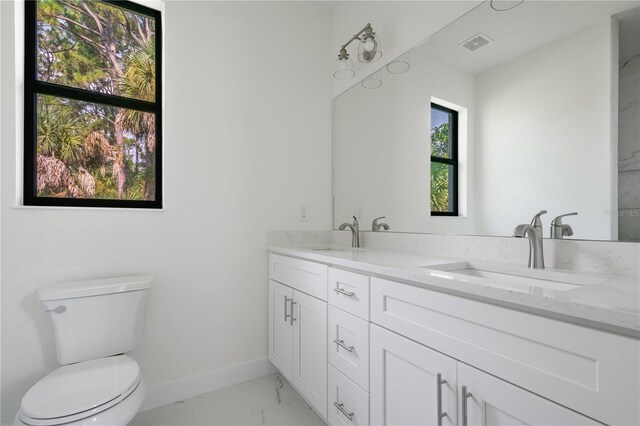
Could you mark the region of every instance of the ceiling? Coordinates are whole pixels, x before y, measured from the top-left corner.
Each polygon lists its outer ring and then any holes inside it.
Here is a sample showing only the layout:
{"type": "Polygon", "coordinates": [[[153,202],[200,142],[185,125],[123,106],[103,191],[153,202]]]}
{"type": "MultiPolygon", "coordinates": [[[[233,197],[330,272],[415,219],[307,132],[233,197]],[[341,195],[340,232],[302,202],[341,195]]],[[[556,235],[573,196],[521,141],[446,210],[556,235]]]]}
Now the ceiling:
{"type": "Polygon", "coordinates": [[[635,32],[638,43],[634,46],[625,46],[625,52],[637,49],[640,42],[639,30],[640,16],[637,12],[628,12],[632,9],[640,7],[640,1],[536,1],[528,0],[511,10],[503,12],[494,11],[487,2],[443,29],[408,54],[412,56],[425,54],[471,73],[478,74],[521,55],[614,15],[627,12],[621,16],[621,30],[635,32]],[[483,33],[494,41],[472,53],[459,45],[479,33],[483,33]]]}

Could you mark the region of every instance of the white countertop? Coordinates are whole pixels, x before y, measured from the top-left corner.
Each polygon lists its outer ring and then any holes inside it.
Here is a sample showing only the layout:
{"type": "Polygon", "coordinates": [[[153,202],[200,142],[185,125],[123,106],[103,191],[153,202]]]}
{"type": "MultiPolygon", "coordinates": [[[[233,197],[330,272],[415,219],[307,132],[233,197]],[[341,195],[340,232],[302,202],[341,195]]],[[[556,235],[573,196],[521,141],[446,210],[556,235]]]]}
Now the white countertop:
{"type": "MultiPolygon", "coordinates": [[[[550,288],[530,287],[502,282],[498,287],[484,278],[469,277],[444,271],[439,265],[468,261],[467,259],[435,256],[408,252],[377,249],[341,247],[337,246],[309,247],[269,246],[268,250],[275,253],[323,263],[362,272],[435,290],[553,318],[632,337],[640,338],[640,277],[610,275],[558,269],[547,269],[540,273],[552,281],[554,276],[571,276],[589,283],[567,290],[557,290],[550,288]]],[[[494,265],[502,270],[516,270],[526,274],[526,265],[499,264],[469,260],[469,264],[483,266],[494,265]]]]}

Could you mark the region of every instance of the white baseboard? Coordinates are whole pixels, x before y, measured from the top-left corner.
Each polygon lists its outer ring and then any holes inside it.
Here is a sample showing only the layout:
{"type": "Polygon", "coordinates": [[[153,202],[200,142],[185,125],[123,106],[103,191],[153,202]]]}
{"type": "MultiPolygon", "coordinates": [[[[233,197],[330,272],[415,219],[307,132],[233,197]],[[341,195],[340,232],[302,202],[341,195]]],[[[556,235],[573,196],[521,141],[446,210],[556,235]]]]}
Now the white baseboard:
{"type": "Polygon", "coordinates": [[[190,376],[157,385],[147,387],[147,395],[139,411],[144,411],[220,389],[270,374],[277,371],[265,356],[257,359],[229,366],[218,370],[190,376]]]}

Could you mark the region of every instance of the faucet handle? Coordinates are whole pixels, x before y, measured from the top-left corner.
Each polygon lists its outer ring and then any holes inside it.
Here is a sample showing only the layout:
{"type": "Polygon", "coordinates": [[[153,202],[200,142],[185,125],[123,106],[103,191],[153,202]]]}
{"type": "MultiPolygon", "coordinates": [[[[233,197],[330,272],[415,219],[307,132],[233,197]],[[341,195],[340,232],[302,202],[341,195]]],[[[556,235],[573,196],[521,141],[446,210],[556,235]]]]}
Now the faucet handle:
{"type": "Polygon", "coordinates": [[[374,219],[373,218],[372,225],[372,229],[373,231],[377,231],[379,230],[379,226],[378,221],[385,218],[385,216],[381,216],[383,217],[378,217],[374,219]]]}
{"type": "Polygon", "coordinates": [[[573,212],[571,213],[563,214],[556,217],[552,220],[551,225],[561,226],[563,225],[562,220],[562,218],[568,216],[578,215],[578,212],[573,212]]]}
{"type": "Polygon", "coordinates": [[[547,210],[542,210],[534,216],[531,222],[531,225],[535,227],[540,228],[542,227],[542,222],[540,218],[542,215],[547,213],[547,210]]]}

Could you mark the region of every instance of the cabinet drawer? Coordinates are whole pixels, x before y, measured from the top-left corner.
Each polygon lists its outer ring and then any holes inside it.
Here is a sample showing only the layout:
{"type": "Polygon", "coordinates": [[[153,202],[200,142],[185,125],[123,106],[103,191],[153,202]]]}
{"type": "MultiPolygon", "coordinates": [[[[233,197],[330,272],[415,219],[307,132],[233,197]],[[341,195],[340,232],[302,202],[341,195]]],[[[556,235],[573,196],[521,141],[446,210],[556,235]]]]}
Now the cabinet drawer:
{"type": "Polygon", "coordinates": [[[368,276],[333,268],[329,268],[329,293],[328,298],[330,304],[365,320],[369,320],[369,278],[368,276]]]}
{"type": "Polygon", "coordinates": [[[372,278],[371,295],[371,316],[373,322],[432,348],[600,421],[613,424],[640,424],[640,411],[636,408],[640,396],[640,341],[634,339],[493,305],[377,278],[372,278]]]}
{"type": "Polygon", "coordinates": [[[269,258],[269,271],[270,279],[289,286],[322,300],[327,301],[327,274],[328,266],[317,263],[279,255],[271,254],[269,258]]]}
{"type": "Polygon", "coordinates": [[[363,390],[333,367],[329,364],[328,379],[328,425],[369,425],[369,395],[363,390]],[[340,408],[336,407],[340,404],[340,408]]]}
{"type": "Polygon", "coordinates": [[[328,336],[328,359],[331,364],[365,390],[369,389],[369,323],[365,321],[329,305],[328,336]]]}

